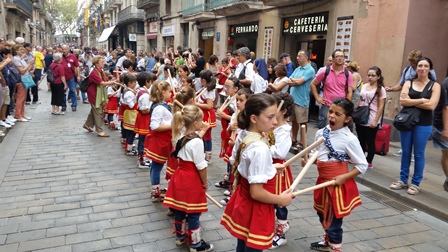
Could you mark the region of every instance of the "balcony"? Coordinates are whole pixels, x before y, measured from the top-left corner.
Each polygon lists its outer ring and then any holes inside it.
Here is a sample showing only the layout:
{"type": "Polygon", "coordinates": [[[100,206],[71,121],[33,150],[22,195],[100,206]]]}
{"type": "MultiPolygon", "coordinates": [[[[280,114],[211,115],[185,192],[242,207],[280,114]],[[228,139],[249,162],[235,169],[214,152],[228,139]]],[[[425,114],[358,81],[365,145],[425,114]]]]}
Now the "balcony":
{"type": "Polygon", "coordinates": [[[210,4],[201,4],[190,7],[183,9],[182,14],[185,20],[190,22],[195,21],[203,21],[216,18],[214,13],[210,11],[210,4]]]}
{"type": "Polygon", "coordinates": [[[292,0],[294,1],[288,0],[262,0],[265,6],[284,7],[282,6],[294,5],[307,2],[311,1],[309,0],[292,0]]]}
{"type": "Polygon", "coordinates": [[[121,0],[109,0],[104,2],[104,11],[108,11],[112,8],[118,7],[122,5],[123,1],[121,0]]]}
{"type": "Polygon", "coordinates": [[[6,0],[5,4],[5,8],[10,9],[7,11],[10,11],[16,14],[25,18],[32,18],[33,5],[31,1],[29,0],[6,0]]]}
{"type": "Polygon", "coordinates": [[[145,17],[145,13],[143,10],[139,9],[134,5],[130,5],[132,6],[129,6],[119,12],[118,13],[117,20],[117,24],[124,24],[136,21],[143,21],[144,17],[145,17]]]}
{"type": "Polygon", "coordinates": [[[46,12],[46,11],[43,4],[42,0],[34,0],[33,3],[33,7],[36,8],[39,13],[43,13],[46,12]]]}
{"type": "Polygon", "coordinates": [[[261,0],[213,0],[210,5],[211,11],[217,15],[224,16],[229,16],[240,15],[246,13],[261,10],[265,7],[261,0]]]}
{"type": "Polygon", "coordinates": [[[138,0],[137,3],[137,8],[140,9],[148,9],[155,8],[159,6],[159,0],[138,0]]]}

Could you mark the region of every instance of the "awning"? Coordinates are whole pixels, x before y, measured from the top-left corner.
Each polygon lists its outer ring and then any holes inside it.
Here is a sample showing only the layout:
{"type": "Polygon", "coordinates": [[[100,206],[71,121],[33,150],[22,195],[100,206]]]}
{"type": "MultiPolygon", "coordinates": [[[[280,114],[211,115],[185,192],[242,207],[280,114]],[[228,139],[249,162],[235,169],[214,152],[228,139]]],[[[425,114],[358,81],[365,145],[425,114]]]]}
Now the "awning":
{"type": "Polygon", "coordinates": [[[107,41],[109,37],[115,28],[117,26],[114,26],[116,25],[112,26],[108,28],[104,29],[98,41],[99,42],[103,42],[107,41]]]}
{"type": "Polygon", "coordinates": [[[157,33],[148,33],[150,34],[146,34],[147,39],[156,39],[157,37],[157,33]]]}

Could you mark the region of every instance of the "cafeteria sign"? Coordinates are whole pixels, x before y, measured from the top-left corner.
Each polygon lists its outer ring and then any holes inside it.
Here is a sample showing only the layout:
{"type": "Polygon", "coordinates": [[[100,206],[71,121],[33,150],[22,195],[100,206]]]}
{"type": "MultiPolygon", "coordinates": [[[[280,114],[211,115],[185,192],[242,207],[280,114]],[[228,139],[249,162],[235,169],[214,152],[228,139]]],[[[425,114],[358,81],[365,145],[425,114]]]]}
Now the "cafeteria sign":
{"type": "Polygon", "coordinates": [[[323,13],[318,13],[300,16],[296,17],[292,17],[284,18],[283,23],[283,35],[295,35],[299,34],[322,33],[326,33],[328,29],[328,11],[323,13]]]}

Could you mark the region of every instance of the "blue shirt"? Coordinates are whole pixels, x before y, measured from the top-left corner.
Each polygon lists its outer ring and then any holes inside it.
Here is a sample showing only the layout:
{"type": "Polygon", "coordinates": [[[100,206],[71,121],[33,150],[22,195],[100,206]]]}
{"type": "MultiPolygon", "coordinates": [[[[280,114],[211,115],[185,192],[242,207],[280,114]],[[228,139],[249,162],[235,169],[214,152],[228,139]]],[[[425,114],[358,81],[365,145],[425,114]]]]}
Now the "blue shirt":
{"type": "Polygon", "coordinates": [[[287,74],[285,75],[289,78],[294,71],[295,69],[294,63],[291,61],[290,63],[286,64],[287,74]]]}
{"type": "Polygon", "coordinates": [[[294,100],[294,103],[302,107],[307,108],[309,107],[310,97],[310,85],[315,76],[315,72],[313,68],[312,69],[311,64],[307,64],[307,65],[303,67],[301,66],[297,67],[291,75],[290,78],[302,78],[306,81],[303,84],[299,85],[291,86],[290,93],[294,100]]]}
{"type": "MultiPolygon", "coordinates": [[[[408,67],[406,67],[403,71],[399,81],[399,84],[403,86],[404,85],[406,81],[411,80],[415,77],[416,77],[416,70],[410,66],[408,67]]],[[[436,74],[434,70],[434,69],[431,69],[429,73],[431,74],[435,81],[437,78],[436,79],[436,74]]]]}
{"type": "Polygon", "coordinates": [[[148,65],[147,63],[146,70],[147,72],[151,72],[151,71],[154,67],[156,63],[153,57],[151,57],[147,59],[148,65]]]}

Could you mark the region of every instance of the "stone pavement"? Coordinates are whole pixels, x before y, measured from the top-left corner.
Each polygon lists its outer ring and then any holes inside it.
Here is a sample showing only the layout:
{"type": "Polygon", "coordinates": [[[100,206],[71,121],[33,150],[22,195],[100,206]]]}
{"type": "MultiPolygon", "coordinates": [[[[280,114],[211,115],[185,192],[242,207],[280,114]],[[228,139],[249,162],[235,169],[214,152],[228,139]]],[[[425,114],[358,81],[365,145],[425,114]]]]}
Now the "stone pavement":
{"type": "MultiPolygon", "coordinates": [[[[160,203],[154,204],[150,201],[150,186],[148,170],[137,169],[135,157],[125,156],[120,148],[118,131],[111,132],[111,138],[99,138],[93,133],[88,133],[81,127],[88,113],[90,105],[80,104],[77,112],[68,111],[64,116],[51,115],[50,94],[41,90],[42,104],[26,106],[26,114],[34,118],[28,123],[17,123],[0,145],[0,251],[74,251],[188,251],[186,247],[179,248],[175,246],[171,217],[166,216],[166,210],[160,203]]],[[[428,158],[425,176],[427,180],[422,183],[422,194],[412,197],[385,189],[379,190],[383,184],[388,186],[398,175],[399,159],[390,155],[384,157],[376,156],[374,162],[375,168],[358,180],[370,187],[359,184],[363,203],[344,222],[344,251],[448,251],[448,223],[419,210],[442,204],[446,210],[447,194],[441,187],[442,180],[438,152],[432,150],[428,144],[428,158]],[[426,208],[414,208],[410,200],[424,202],[437,196],[438,202],[430,202],[426,208]]],[[[287,233],[288,243],[277,251],[309,251],[309,243],[316,241],[323,232],[312,206],[312,192],[299,197],[288,207],[291,230],[287,233]]],[[[217,251],[235,251],[236,241],[219,223],[223,210],[209,202],[209,211],[200,216],[204,239],[213,243],[217,251]]],[[[209,194],[220,200],[224,191],[212,185],[221,179],[225,169],[224,163],[217,158],[220,144],[219,127],[212,132],[215,138],[213,146],[214,155],[213,162],[208,168],[209,194]]],[[[317,173],[313,166],[298,187],[304,188],[314,184],[317,173]]],[[[294,175],[298,174],[300,166],[298,162],[292,166],[294,175]]],[[[308,143],[312,141],[315,130],[310,128],[308,143]]]]}

